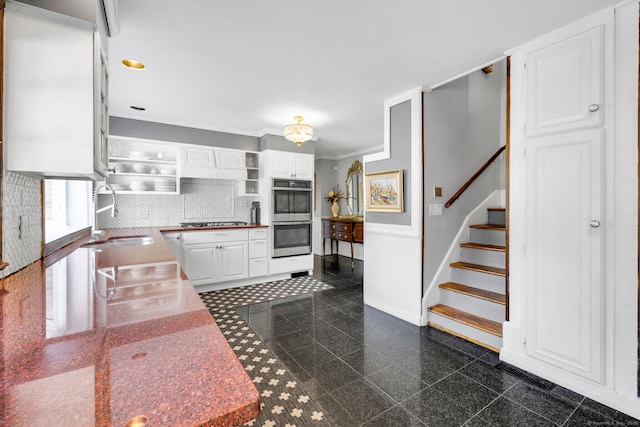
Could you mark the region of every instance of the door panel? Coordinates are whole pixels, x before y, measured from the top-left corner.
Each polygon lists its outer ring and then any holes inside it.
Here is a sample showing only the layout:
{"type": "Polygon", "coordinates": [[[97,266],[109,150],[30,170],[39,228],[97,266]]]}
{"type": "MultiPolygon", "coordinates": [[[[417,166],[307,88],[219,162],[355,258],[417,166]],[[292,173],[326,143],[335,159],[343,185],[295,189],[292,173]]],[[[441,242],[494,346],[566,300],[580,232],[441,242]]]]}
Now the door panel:
{"type": "Polygon", "coordinates": [[[248,243],[246,242],[229,243],[221,244],[217,250],[219,255],[218,259],[219,273],[216,281],[234,280],[248,277],[248,243]]]}
{"type": "Polygon", "coordinates": [[[602,213],[602,154],[604,129],[562,134],[547,138],[527,141],[526,155],[527,167],[527,272],[527,296],[529,300],[527,346],[529,354],[594,380],[601,379],[600,365],[602,345],[601,317],[603,273],[601,269],[603,252],[603,226],[595,228],[590,223],[597,220],[604,225],[602,213]]]}
{"type": "Polygon", "coordinates": [[[183,268],[190,281],[195,284],[208,283],[213,281],[215,273],[214,262],[214,245],[210,244],[204,244],[200,245],[183,245],[183,259],[184,263],[183,268]]]}
{"type": "Polygon", "coordinates": [[[602,27],[595,27],[585,32],[537,50],[527,55],[525,61],[527,83],[526,84],[526,136],[530,137],[600,125],[602,117],[602,41],[602,27]],[[592,105],[597,107],[597,111],[589,111],[592,105]]]}

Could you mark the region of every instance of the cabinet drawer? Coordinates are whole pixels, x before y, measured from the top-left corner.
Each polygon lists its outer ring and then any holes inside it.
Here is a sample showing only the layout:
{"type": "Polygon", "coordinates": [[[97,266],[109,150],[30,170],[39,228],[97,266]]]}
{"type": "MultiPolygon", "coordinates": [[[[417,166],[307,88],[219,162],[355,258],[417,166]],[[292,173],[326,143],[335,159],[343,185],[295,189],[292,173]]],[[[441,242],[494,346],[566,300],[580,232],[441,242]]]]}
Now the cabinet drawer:
{"type": "Polygon", "coordinates": [[[270,266],[270,273],[271,275],[312,270],[313,268],[313,259],[312,255],[303,255],[299,256],[287,257],[271,259],[270,266]]]}
{"type": "Polygon", "coordinates": [[[249,243],[249,258],[253,259],[254,258],[260,258],[267,257],[268,247],[267,240],[250,240],[249,243]]]}
{"type": "Polygon", "coordinates": [[[183,232],[183,244],[204,243],[214,243],[236,241],[248,240],[248,229],[232,230],[220,230],[194,231],[189,231],[183,232]]]}
{"type": "Polygon", "coordinates": [[[267,239],[268,237],[268,228],[258,228],[254,229],[249,229],[249,239],[252,240],[263,239],[267,239]]]}
{"type": "Polygon", "coordinates": [[[337,232],[332,232],[331,237],[332,239],[346,241],[351,241],[352,239],[352,235],[351,233],[337,232]]]}
{"type": "Polygon", "coordinates": [[[350,223],[332,222],[331,225],[331,230],[336,232],[340,232],[344,233],[349,234],[352,232],[352,224],[350,223]]]}
{"type": "Polygon", "coordinates": [[[266,276],[268,273],[268,258],[259,258],[257,259],[253,259],[249,260],[249,277],[253,277],[266,276]]]}
{"type": "Polygon", "coordinates": [[[354,226],[353,241],[359,243],[363,243],[364,241],[364,227],[362,223],[355,223],[354,226]]]}

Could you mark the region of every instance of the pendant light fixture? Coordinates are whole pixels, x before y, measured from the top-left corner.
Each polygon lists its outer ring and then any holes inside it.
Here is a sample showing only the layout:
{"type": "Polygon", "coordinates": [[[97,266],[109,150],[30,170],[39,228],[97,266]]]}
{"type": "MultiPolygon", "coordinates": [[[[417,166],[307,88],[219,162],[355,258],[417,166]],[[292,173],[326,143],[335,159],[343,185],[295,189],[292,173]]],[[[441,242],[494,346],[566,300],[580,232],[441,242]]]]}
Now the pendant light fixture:
{"type": "Polygon", "coordinates": [[[294,116],[294,119],[297,123],[287,125],[284,129],[284,137],[289,140],[296,143],[297,146],[299,146],[304,142],[313,138],[313,129],[310,125],[301,123],[303,119],[303,116],[294,116]]]}

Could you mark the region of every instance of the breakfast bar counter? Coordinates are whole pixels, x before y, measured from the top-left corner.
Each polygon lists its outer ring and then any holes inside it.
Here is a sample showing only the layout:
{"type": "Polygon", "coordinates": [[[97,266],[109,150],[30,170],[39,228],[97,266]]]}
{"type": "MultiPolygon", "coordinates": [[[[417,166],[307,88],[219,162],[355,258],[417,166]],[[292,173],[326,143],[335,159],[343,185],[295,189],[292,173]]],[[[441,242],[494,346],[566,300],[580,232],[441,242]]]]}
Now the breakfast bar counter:
{"type": "Polygon", "coordinates": [[[142,245],[83,248],[76,244],[34,263],[0,281],[0,425],[148,426],[155,425],[187,426],[198,425],[233,426],[242,424],[257,417],[260,409],[259,394],[210,314],[180,268],[158,229],[111,229],[101,240],[126,235],[151,235],[154,243],[142,245]]]}

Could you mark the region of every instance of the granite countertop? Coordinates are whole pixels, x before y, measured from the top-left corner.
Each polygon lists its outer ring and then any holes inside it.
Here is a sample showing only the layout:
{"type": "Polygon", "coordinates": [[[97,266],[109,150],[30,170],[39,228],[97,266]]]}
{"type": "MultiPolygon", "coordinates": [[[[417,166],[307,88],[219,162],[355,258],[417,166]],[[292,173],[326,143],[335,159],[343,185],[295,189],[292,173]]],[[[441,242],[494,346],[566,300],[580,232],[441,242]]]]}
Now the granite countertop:
{"type": "Polygon", "coordinates": [[[152,235],[155,243],[145,246],[133,246],[104,249],[98,252],[75,246],[36,262],[0,281],[0,317],[2,329],[0,336],[0,425],[34,425],[123,426],[135,416],[147,417],[147,425],[189,426],[194,425],[230,426],[242,424],[258,416],[260,405],[259,394],[162,237],[159,228],[110,229],[103,239],[125,235],[152,235]]]}
{"type": "Polygon", "coordinates": [[[173,232],[196,231],[208,230],[231,229],[242,229],[265,228],[269,228],[269,225],[260,225],[248,224],[246,225],[229,226],[209,227],[203,227],[183,228],[178,225],[176,226],[166,226],[160,227],[160,232],[173,232]]]}

